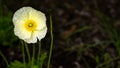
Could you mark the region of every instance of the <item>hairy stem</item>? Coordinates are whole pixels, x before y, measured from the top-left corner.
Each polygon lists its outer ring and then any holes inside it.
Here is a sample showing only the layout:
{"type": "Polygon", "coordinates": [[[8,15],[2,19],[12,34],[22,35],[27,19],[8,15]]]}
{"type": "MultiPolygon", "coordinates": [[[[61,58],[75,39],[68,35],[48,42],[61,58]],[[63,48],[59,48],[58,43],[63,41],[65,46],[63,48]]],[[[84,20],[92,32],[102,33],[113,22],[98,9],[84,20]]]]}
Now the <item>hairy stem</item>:
{"type": "Polygon", "coordinates": [[[53,33],[52,29],[53,31],[52,24],[52,16],[50,14],[50,29],[51,41],[49,54],[48,63],[47,68],[50,68],[50,62],[52,53],[53,43],[53,33]]]}

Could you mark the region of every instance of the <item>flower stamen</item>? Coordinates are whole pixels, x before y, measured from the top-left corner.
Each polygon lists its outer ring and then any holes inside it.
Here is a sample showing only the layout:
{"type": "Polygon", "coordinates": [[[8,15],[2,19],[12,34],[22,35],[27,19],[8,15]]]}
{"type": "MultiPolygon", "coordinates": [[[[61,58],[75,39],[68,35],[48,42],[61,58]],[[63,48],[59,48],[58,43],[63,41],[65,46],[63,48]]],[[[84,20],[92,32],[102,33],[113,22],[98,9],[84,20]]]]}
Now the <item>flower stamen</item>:
{"type": "Polygon", "coordinates": [[[29,23],[28,26],[28,27],[32,27],[33,25],[33,23],[29,23]]]}
{"type": "Polygon", "coordinates": [[[35,31],[35,30],[37,26],[36,22],[32,20],[27,20],[24,25],[25,25],[26,30],[32,32],[30,31],[35,31]]]}

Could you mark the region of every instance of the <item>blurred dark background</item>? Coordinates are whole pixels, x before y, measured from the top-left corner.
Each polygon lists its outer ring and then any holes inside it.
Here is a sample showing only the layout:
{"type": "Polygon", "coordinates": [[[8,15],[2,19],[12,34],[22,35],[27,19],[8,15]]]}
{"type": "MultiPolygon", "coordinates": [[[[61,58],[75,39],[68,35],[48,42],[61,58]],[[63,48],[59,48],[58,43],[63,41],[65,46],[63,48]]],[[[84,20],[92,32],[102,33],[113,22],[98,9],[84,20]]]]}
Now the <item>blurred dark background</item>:
{"type": "MultiPolygon", "coordinates": [[[[119,25],[120,27],[120,0],[58,0],[9,0],[0,0],[0,49],[6,57],[7,58],[9,62],[16,60],[18,60],[22,61],[22,55],[21,50],[19,44],[20,44],[19,40],[15,35],[14,37],[13,29],[14,27],[12,23],[12,17],[15,11],[24,6],[30,6],[36,9],[45,13],[47,18],[47,22],[48,30],[47,36],[42,40],[42,48],[45,52],[49,53],[50,36],[49,29],[49,11],[52,15],[53,19],[53,26],[54,42],[52,58],[51,63],[51,68],[120,68],[120,40],[119,31],[120,33],[119,25]]],[[[0,57],[0,68],[4,68],[7,66],[6,65],[1,56],[0,57]]],[[[30,49],[33,46],[29,46],[30,49]]]]}

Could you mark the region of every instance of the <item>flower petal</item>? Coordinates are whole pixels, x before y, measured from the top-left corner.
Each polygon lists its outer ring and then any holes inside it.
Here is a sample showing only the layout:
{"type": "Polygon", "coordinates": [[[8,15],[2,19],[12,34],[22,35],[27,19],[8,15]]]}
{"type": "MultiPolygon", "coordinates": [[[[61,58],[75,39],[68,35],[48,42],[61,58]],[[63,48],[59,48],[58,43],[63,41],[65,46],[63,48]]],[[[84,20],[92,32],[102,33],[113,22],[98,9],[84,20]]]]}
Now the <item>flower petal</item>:
{"type": "Polygon", "coordinates": [[[45,14],[43,14],[42,12],[38,11],[34,11],[36,10],[32,11],[31,10],[29,17],[29,19],[35,20],[36,21],[38,26],[37,27],[36,29],[40,30],[41,29],[46,25],[46,19],[45,14]]]}
{"type": "Polygon", "coordinates": [[[31,34],[31,32],[27,31],[25,28],[23,23],[19,23],[15,25],[14,31],[15,35],[19,37],[21,39],[26,39],[30,38],[31,34]]]}
{"type": "Polygon", "coordinates": [[[41,30],[35,31],[34,35],[37,36],[37,37],[39,41],[43,38],[44,38],[47,32],[47,27],[45,27],[41,30]]]}
{"type": "Polygon", "coordinates": [[[33,36],[35,37],[32,36],[31,38],[23,40],[26,41],[28,43],[36,43],[37,41],[37,37],[33,36]]]}

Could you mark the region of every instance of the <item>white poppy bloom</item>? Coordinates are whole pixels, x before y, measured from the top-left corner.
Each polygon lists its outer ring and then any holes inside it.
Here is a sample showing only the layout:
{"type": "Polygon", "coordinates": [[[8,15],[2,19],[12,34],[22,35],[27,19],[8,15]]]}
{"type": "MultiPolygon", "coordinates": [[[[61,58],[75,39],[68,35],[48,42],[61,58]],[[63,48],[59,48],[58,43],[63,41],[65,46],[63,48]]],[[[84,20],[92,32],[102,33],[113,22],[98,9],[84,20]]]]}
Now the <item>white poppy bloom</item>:
{"type": "Polygon", "coordinates": [[[36,43],[38,38],[39,42],[42,38],[44,38],[47,32],[46,19],[46,18],[45,14],[40,11],[38,11],[31,7],[24,7],[22,8],[21,8],[15,12],[14,16],[13,17],[14,31],[15,35],[17,36],[21,39],[28,43],[36,43]]]}

